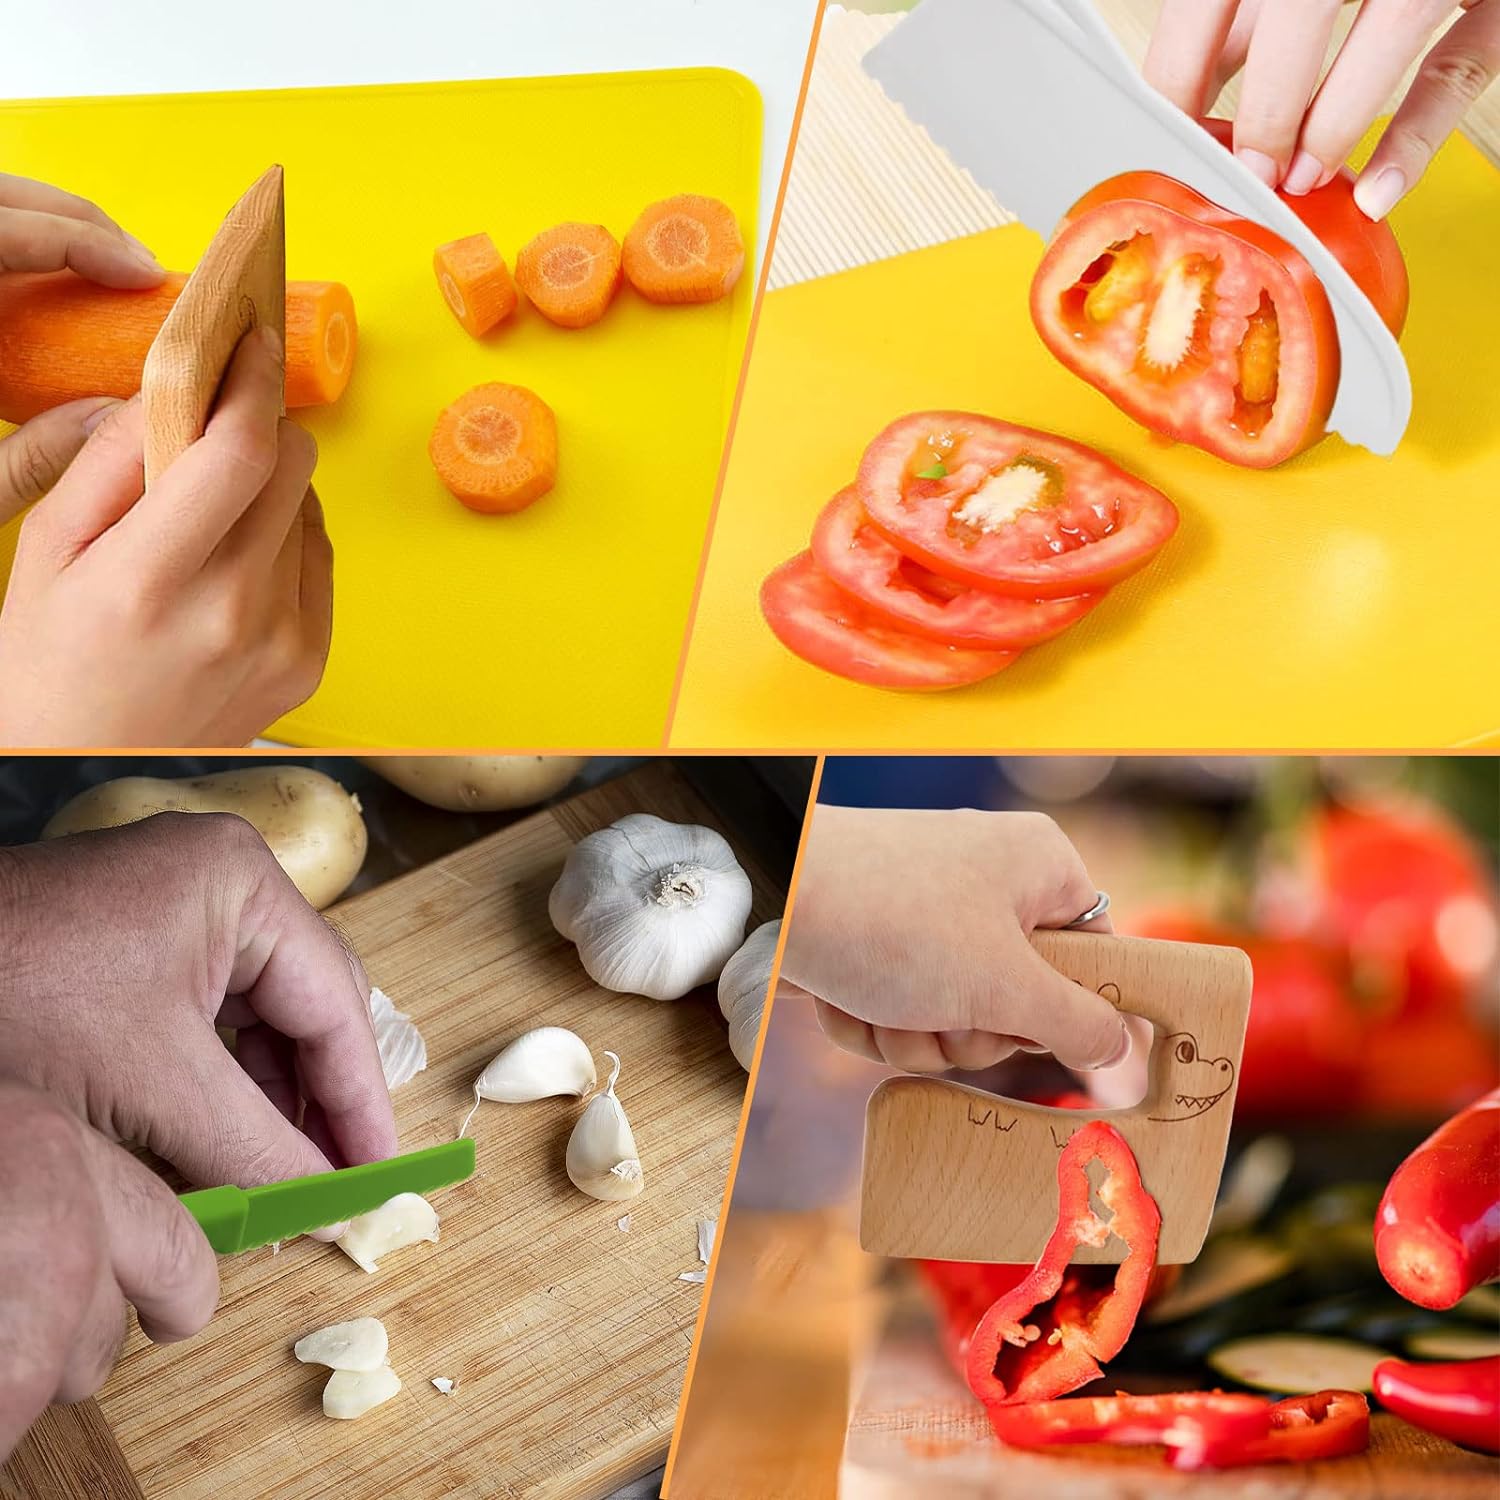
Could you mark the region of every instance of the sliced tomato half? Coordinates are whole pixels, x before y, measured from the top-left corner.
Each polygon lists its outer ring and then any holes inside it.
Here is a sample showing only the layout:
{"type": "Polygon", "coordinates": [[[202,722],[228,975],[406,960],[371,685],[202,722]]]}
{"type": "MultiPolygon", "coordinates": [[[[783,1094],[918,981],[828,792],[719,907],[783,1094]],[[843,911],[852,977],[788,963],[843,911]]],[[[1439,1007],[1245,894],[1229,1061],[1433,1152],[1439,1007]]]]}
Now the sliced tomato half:
{"type": "Polygon", "coordinates": [[[927,690],[961,686],[992,676],[1016,659],[1016,652],[970,650],[941,644],[895,628],[857,599],[841,590],[819,569],[810,552],[803,552],[778,568],[765,579],[760,592],[761,608],[774,634],[795,654],[811,664],[851,680],[881,687],[927,690]]]}
{"type": "Polygon", "coordinates": [[[1020,650],[1051,638],[1078,621],[1104,596],[1097,593],[1059,599],[1027,600],[965,587],[914,562],[870,525],[853,486],[841,491],[821,512],[813,532],[811,550],[818,565],[836,585],[853,595],[889,623],[944,644],[987,649],[1020,650]]]}
{"type": "MultiPolygon", "coordinates": [[[[1321,282],[1303,256],[1280,236],[1213,203],[1174,179],[1152,172],[1132,172],[1109,179],[1086,194],[1063,218],[1032,282],[1031,313],[1039,334],[1056,357],[1146,427],[1241,465],[1266,468],[1281,462],[1324,437],[1340,377],[1340,352],[1333,312],[1321,282]]],[[[1348,270],[1393,332],[1399,334],[1407,310],[1407,278],[1398,244],[1388,225],[1367,220],[1352,201],[1353,175],[1345,171],[1311,194],[1283,198],[1348,270]]],[[[1227,144],[1229,123],[1211,120],[1209,131],[1227,144]]]]}
{"type": "Polygon", "coordinates": [[[969,412],[915,412],[889,425],[867,448],[859,468],[855,489],[871,525],[903,553],[934,572],[971,587],[1027,599],[1061,599],[1102,590],[1144,566],[1176,529],[1179,513],[1165,496],[1087,447],[1056,436],[969,412]]]}

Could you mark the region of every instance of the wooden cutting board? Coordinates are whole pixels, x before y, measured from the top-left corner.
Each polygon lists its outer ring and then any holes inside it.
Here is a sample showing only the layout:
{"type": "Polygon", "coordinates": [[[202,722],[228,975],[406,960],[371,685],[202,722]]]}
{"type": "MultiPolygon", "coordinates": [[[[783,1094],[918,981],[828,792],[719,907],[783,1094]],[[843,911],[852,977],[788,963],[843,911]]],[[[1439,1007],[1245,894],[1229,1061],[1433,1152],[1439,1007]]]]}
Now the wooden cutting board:
{"type": "Polygon", "coordinates": [[[1278,1465],[1196,1474],[1174,1472],[1157,1448],[1108,1450],[1094,1445],[1048,1455],[1007,1450],[994,1439],[982,1408],[942,1357],[931,1321],[905,1302],[873,1352],[850,1415],[839,1484],[840,1500],[980,1500],[1152,1500],[1179,1495],[1197,1500],[1425,1500],[1492,1500],[1500,1488],[1500,1461],[1465,1451],[1383,1412],[1373,1415],[1371,1446],[1365,1455],[1318,1464],[1278,1465]]]}
{"type": "MultiPolygon", "coordinates": [[[[187,1343],[157,1349],[132,1327],[125,1355],[96,1402],[51,1413],[12,1458],[1,1493],[45,1500],[61,1493],[227,1500],[521,1495],[577,1500],[604,1495],[664,1461],[703,1289],[677,1276],[698,1266],[696,1220],[717,1218],[745,1089],[711,990],[669,1005],[599,990],[546,917],[547,895],[573,842],[634,810],[725,829],[669,763],[659,762],[527,819],[334,909],[331,915],[363,958],[371,977],[424,1031],[430,1066],[394,1096],[403,1150],[451,1140],[471,1100],[471,1080],[504,1042],[533,1024],[563,1024],[624,1061],[617,1088],[641,1150],[648,1186],[629,1204],[595,1203],[572,1188],[563,1169],[564,1147],[580,1107],[566,1098],[525,1105],[484,1104],[473,1122],[479,1164],[472,1180],[436,1195],[442,1242],[395,1252],[370,1276],[335,1248],[306,1240],[221,1260],[222,1306],[208,1330],[187,1343]],[[319,1397],[328,1372],[293,1360],[291,1342],[319,1325],[367,1314],[386,1322],[401,1393],[354,1423],[324,1418],[319,1397]],[[429,1383],[435,1375],[456,1380],[455,1394],[443,1397],[429,1383]]],[[[785,884],[732,842],[754,884],[753,924],[781,914],[785,884]]]]}

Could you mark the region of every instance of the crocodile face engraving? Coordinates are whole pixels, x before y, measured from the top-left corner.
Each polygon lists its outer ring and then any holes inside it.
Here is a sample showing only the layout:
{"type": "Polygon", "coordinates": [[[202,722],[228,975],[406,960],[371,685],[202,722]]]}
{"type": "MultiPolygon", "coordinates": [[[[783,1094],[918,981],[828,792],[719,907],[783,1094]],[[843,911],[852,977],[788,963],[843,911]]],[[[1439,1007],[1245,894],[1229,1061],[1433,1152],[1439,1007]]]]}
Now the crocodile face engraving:
{"type": "Polygon", "coordinates": [[[1233,1084],[1235,1073],[1234,1064],[1226,1057],[1205,1058],[1201,1056],[1198,1041],[1190,1032],[1179,1032],[1163,1037],[1160,1042],[1161,1059],[1156,1065],[1164,1070],[1166,1086],[1162,1091],[1169,1112],[1150,1116],[1153,1121],[1169,1122],[1193,1119],[1204,1114],[1221,1100],[1233,1084]]]}

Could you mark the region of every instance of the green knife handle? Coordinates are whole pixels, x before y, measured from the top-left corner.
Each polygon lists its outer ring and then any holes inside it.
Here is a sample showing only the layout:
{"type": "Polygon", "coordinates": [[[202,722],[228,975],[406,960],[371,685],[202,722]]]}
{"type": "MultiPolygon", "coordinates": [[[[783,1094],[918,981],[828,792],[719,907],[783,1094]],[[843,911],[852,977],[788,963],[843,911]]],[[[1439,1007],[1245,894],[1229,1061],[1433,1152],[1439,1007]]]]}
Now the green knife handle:
{"type": "Polygon", "coordinates": [[[180,1194],[179,1200],[200,1225],[214,1250],[221,1254],[236,1254],[241,1245],[248,1211],[248,1202],[243,1189],[227,1185],[180,1194]]]}

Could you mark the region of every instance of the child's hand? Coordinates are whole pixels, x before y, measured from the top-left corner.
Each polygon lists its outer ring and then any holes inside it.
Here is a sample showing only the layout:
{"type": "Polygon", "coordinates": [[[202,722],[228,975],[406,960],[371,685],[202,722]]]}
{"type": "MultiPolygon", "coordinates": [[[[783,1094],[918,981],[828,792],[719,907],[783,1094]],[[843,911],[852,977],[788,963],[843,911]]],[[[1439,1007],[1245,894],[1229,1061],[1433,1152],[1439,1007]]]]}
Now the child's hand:
{"type": "Polygon", "coordinates": [[[1233,130],[1236,154],[1267,184],[1297,196],[1329,181],[1376,118],[1410,66],[1426,51],[1417,75],[1356,185],[1355,200],[1368,217],[1380,220],[1421,177],[1434,154],[1500,69],[1500,6],[1492,0],[1460,0],[1465,12],[1428,52],[1434,32],[1453,12],[1454,0],[1366,0],[1321,83],[1319,79],[1341,0],[1164,0],[1144,65],[1146,79],[1187,113],[1197,118],[1210,107],[1225,82],[1243,67],[1244,78],[1233,130]]]}

